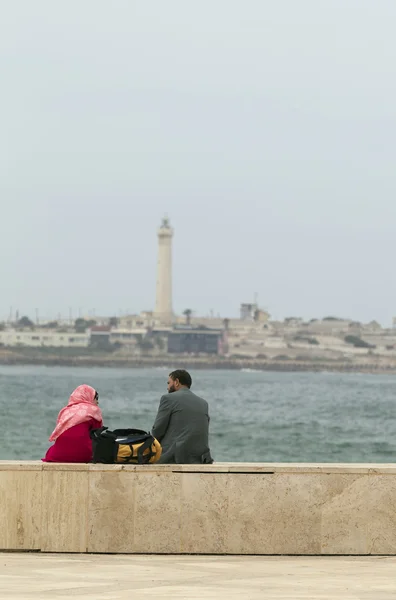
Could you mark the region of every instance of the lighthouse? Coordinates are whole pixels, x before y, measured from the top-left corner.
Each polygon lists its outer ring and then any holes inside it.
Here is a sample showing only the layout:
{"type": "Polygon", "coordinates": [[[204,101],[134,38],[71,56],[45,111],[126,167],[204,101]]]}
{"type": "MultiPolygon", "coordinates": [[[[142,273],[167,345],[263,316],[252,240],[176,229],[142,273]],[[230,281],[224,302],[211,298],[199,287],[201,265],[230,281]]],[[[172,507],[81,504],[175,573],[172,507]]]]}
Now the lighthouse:
{"type": "Polygon", "coordinates": [[[173,230],[170,225],[168,218],[165,217],[162,221],[160,228],[158,230],[158,254],[157,271],[155,315],[163,325],[170,325],[172,322],[173,311],[172,310],[172,246],[173,230]]]}

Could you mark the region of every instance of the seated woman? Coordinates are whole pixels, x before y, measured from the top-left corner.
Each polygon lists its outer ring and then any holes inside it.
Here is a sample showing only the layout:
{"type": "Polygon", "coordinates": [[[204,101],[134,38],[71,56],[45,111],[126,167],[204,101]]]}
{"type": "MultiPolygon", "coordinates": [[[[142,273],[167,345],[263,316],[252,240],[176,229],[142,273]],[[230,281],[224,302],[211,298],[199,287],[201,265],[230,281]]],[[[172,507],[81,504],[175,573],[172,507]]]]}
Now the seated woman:
{"type": "Polygon", "coordinates": [[[91,430],[102,426],[102,413],[98,405],[98,392],[93,388],[87,385],[81,385],[71,394],[68,405],[60,411],[55,428],[49,439],[55,443],[49,448],[43,461],[46,462],[59,462],[86,463],[92,461],[92,443],[90,437],[91,430]]]}

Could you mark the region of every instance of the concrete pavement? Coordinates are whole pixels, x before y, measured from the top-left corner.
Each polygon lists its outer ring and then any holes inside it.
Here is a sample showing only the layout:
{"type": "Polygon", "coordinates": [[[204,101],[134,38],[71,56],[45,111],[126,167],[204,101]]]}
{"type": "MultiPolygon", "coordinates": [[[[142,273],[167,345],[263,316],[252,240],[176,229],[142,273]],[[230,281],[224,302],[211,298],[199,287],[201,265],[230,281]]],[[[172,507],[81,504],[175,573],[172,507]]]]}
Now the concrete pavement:
{"type": "Polygon", "coordinates": [[[396,600],[396,557],[291,557],[195,556],[78,555],[27,553],[0,553],[0,598],[18,600],[55,600],[68,599],[117,600],[146,599],[247,600],[396,600]]]}

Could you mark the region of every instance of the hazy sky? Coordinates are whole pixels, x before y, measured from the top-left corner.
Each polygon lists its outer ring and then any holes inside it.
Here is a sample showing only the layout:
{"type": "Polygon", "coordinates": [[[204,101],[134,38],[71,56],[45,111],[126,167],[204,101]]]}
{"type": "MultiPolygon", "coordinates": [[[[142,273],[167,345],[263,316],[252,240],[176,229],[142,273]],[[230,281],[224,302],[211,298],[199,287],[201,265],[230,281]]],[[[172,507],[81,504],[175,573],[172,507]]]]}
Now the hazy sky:
{"type": "Polygon", "coordinates": [[[10,306],[34,318],[36,307],[42,316],[95,309],[98,315],[154,308],[156,269],[156,230],[164,213],[168,213],[174,228],[174,309],[179,312],[188,307],[204,315],[211,309],[225,316],[237,315],[240,302],[257,299],[276,318],[291,316],[313,317],[334,315],[389,323],[396,312],[396,282],[392,266],[396,248],[396,1],[386,0],[2,0],[0,24],[0,200],[1,204],[0,319],[8,316],[10,306]]]}

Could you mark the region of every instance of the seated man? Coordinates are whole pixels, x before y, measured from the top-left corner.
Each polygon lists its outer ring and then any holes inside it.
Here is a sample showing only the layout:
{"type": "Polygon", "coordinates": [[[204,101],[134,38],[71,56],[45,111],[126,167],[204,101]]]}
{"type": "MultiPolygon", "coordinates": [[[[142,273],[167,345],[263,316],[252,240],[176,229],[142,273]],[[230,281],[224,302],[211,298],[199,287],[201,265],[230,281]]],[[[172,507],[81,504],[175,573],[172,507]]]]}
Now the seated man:
{"type": "Polygon", "coordinates": [[[208,404],[205,400],[195,395],[190,389],[192,382],[190,374],[184,370],[176,370],[169,374],[168,383],[168,393],[161,398],[157,416],[151,433],[161,443],[163,450],[159,463],[198,464],[213,463],[210,453],[208,443],[209,423],[208,404]]]}

